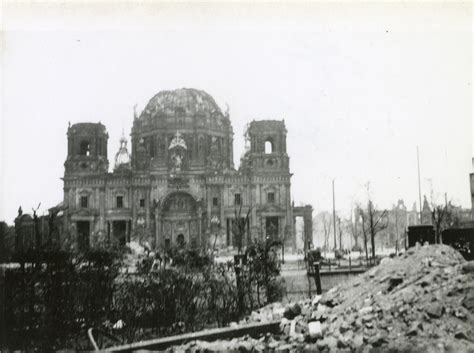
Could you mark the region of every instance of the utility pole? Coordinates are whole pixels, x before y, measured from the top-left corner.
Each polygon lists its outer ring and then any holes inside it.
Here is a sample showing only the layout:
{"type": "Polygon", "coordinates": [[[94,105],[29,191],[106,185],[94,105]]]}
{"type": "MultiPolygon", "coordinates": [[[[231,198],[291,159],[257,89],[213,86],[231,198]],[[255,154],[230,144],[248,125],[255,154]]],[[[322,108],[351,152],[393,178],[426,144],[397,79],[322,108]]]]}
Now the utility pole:
{"type": "MultiPolygon", "coordinates": [[[[356,236],[358,235],[357,224],[359,220],[360,215],[359,214],[358,208],[356,206],[356,209],[354,211],[354,233],[356,236]]],[[[352,216],[352,209],[351,211],[351,218],[352,216]]],[[[351,252],[352,250],[352,244],[351,246],[351,252]]],[[[358,246],[357,242],[355,245],[358,246]]],[[[355,238],[354,240],[356,240],[355,238]]]]}
{"type": "Polygon", "coordinates": [[[339,250],[342,251],[342,236],[341,225],[341,221],[339,217],[338,218],[338,224],[339,240],[339,250]]]}
{"type": "Polygon", "coordinates": [[[422,217],[422,211],[421,194],[421,186],[420,171],[419,154],[419,149],[417,145],[417,158],[418,176],[419,196],[419,201],[420,219],[420,224],[424,223],[423,222],[422,217]]]}
{"type": "Polygon", "coordinates": [[[396,254],[398,257],[399,249],[399,230],[398,226],[399,216],[399,205],[398,203],[395,211],[396,213],[395,227],[396,229],[396,254]]]}
{"type": "Polygon", "coordinates": [[[337,242],[336,227],[335,210],[335,194],[334,187],[335,179],[333,179],[332,182],[333,203],[333,221],[334,239],[334,251],[336,251],[337,247],[337,242]]]}

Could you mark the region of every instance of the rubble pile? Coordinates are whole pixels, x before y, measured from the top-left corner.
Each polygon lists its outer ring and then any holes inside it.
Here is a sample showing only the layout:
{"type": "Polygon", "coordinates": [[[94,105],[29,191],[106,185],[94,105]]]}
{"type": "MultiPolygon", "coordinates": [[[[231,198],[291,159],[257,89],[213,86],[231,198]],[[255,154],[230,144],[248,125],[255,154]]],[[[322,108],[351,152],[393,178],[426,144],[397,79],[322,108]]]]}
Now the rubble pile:
{"type": "Polygon", "coordinates": [[[290,304],[285,307],[278,302],[256,311],[236,325],[252,322],[263,322],[281,319],[281,335],[269,335],[256,339],[244,337],[228,341],[206,342],[196,341],[176,348],[180,350],[235,350],[246,351],[249,346],[254,350],[273,350],[348,351],[365,351],[374,347],[381,351],[404,352],[420,351],[427,352],[474,352],[474,262],[466,262],[456,250],[444,245],[427,245],[422,247],[412,248],[400,257],[383,259],[380,265],[340,286],[312,299],[290,304]]]}

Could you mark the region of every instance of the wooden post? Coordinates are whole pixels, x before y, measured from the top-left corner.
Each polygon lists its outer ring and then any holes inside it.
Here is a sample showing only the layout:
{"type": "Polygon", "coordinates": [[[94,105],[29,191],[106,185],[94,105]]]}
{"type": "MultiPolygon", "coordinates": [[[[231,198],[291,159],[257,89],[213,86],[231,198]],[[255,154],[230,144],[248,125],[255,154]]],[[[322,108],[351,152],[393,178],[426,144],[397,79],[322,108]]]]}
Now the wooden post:
{"type": "Polygon", "coordinates": [[[311,276],[309,275],[307,275],[308,283],[308,297],[310,298],[312,297],[311,288],[311,276]]]}
{"type": "Polygon", "coordinates": [[[242,291],[241,274],[243,264],[243,260],[242,255],[239,254],[234,256],[234,268],[236,276],[236,280],[238,296],[238,301],[239,313],[242,314],[244,310],[243,293],[242,291]]]}
{"type": "Polygon", "coordinates": [[[313,264],[314,272],[314,276],[316,287],[316,291],[318,295],[322,294],[321,282],[320,275],[320,266],[319,262],[314,262],[313,264]]]}
{"type": "Polygon", "coordinates": [[[285,263],[284,258],[285,251],[284,250],[284,240],[282,243],[282,264],[284,264],[285,263]]]}

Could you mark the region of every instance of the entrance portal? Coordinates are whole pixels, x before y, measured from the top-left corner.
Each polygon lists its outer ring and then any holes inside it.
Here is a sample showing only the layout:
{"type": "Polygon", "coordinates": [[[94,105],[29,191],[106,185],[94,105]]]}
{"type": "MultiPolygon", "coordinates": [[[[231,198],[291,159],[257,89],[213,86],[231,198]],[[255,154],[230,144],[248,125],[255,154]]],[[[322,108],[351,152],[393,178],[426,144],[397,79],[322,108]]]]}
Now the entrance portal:
{"type": "Polygon", "coordinates": [[[163,236],[166,246],[166,239],[170,239],[172,244],[183,248],[186,244],[195,243],[198,238],[199,240],[199,230],[200,222],[197,213],[197,207],[196,202],[190,194],[183,192],[177,192],[168,196],[165,200],[163,206],[162,220],[163,224],[163,236]]]}
{"type": "Polygon", "coordinates": [[[181,233],[182,234],[178,234],[177,239],[177,245],[180,247],[184,247],[185,243],[184,235],[181,233]]]}
{"type": "Polygon", "coordinates": [[[126,221],[113,221],[112,226],[112,230],[115,241],[117,241],[120,246],[125,246],[128,240],[127,237],[127,232],[126,221]]]}
{"type": "Polygon", "coordinates": [[[81,251],[86,251],[89,249],[90,229],[90,222],[88,221],[78,221],[76,225],[77,227],[77,240],[78,250],[81,251]]]}
{"type": "Polygon", "coordinates": [[[277,217],[266,217],[266,237],[269,239],[274,239],[278,238],[279,230],[279,218],[277,217]]]}

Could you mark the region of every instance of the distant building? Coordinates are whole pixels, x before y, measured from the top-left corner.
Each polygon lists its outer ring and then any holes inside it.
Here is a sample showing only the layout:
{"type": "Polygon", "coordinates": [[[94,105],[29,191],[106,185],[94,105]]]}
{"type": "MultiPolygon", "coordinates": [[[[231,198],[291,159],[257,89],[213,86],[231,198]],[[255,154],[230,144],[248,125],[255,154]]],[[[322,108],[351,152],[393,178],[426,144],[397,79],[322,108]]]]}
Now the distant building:
{"type": "Polygon", "coordinates": [[[456,206],[449,202],[448,205],[449,215],[448,224],[449,222],[449,227],[462,228],[470,227],[474,227],[474,223],[472,217],[471,209],[462,208],[461,206],[456,206]]]}
{"type": "Polygon", "coordinates": [[[0,263],[7,261],[8,255],[14,251],[15,233],[13,226],[9,226],[4,222],[0,221],[0,263]]]}
{"type": "MultiPolygon", "coordinates": [[[[387,211],[388,224],[386,229],[382,230],[379,235],[380,239],[385,239],[385,247],[395,247],[398,239],[398,248],[401,249],[405,247],[406,237],[406,233],[409,226],[420,225],[420,214],[417,210],[417,206],[415,201],[410,211],[405,205],[403,200],[399,199],[396,205],[393,205],[392,208],[387,211]]],[[[425,206],[425,219],[427,219],[427,214],[428,210],[425,206]]],[[[428,218],[431,219],[431,212],[428,218]]]]}
{"type": "Polygon", "coordinates": [[[471,202],[471,220],[474,220],[474,162],[474,158],[472,158],[472,169],[473,173],[470,174],[470,184],[471,202]]]}
{"type": "Polygon", "coordinates": [[[421,216],[421,224],[424,225],[432,225],[432,210],[427,200],[426,195],[424,195],[424,199],[423,204],[421,216]]]}
{"type": "Polygon", "coordinates": [[[409,211],[407,211],[407,226],[417,225],[420,224],[419,213],[417,209],[417,206],[415,201],[414,203],[411,210],[409,211]]]}
{"type": "Polygon", "coordinates": [[[204,91],[183,88],[171,91],[162,91],[152,97],[140,115],[135,112],[131,136],[131,153],[129,153],[125,136],[121,137],[119,150],[116,155],[113,172],[109,172],[107,153],[109,136],[104,125],[100,123],[77,123],[68,128],[68,152],[65,164],[64,185],[64,227],[69,233],[69,240],[81,250],[103,243],[124,245],[132,240],[148,243],[153,248],[190,245],[199,246],[216,243],[221,246],[237,246],[233,230],[235,218],[249,216],[250,222],[245,231],[244,244],[253,239],[279,239],[289,246],[295,246],[295,233],[294,218],[301,215],[305,220],[305,238],[311,240],[311,206],[293,207],[291,196],[291,176],[286,144],[287,132],[284,121],[268,120],[250,122],[246,131],[246,147],[239,170],[234,169],[233,154],[233,131],[228,110],[223,113],[212,97],[204,91]]]}
{"type": "Polygon", "coordinates": [[[29,214],[23,213],[20,206],[18,215],[14,221],[14,228],[10,231],[9,252],[14,250],[18,252],[30,250],[38,247],[42,247],[46,245],[52,246],[58,248],[62,246],[61,235],[63,232],[63,206],[62,203],[49,209],[47,215],[37,216],[36,220],[29,214]]]}

